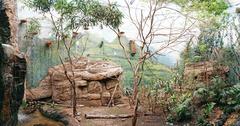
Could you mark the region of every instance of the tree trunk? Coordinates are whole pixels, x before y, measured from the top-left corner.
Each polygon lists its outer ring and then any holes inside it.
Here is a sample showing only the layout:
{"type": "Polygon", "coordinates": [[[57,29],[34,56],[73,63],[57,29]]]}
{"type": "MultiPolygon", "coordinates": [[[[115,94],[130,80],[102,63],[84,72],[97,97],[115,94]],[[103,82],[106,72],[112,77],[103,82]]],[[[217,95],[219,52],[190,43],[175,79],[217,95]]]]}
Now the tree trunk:
{"type": "Polygon", "coordinates": [[[7,126],[16,126],[18,121],[18,115],[17,117],[18,112],[24,93],[24,81],[26,73],[26,61],[23,55],[19,53],[17,45],[17,39],[16,41],[17,35],[17,23],[15,9],[16,5],[14,0],[1,0],[0,3],[0,125],[7,126]]]}
{"type": "Polygon", "coordinates": [[[136,97],[135,101],[134,112],[132,122],[132,126],[136,126],[137,124],[137,117],[138,103],[138,99],[136,97]]]}

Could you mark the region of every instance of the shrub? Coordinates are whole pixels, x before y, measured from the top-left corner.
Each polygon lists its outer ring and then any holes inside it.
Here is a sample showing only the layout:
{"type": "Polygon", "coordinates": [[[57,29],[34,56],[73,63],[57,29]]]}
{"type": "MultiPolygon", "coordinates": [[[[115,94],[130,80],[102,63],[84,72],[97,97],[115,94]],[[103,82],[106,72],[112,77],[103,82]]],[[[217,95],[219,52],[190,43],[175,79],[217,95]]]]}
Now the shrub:
{"type": "Polygon", "coordinates": [[[191,119],[192,115],[191,105],[190,103],[192,99],[190,96],[190,94],[185,94],[181,96],[175,104],[171,110],[171,116],[170,114],[169,119],[170,117],[174,120],[181,122],[181,121],[185,121],[191,119]]]}

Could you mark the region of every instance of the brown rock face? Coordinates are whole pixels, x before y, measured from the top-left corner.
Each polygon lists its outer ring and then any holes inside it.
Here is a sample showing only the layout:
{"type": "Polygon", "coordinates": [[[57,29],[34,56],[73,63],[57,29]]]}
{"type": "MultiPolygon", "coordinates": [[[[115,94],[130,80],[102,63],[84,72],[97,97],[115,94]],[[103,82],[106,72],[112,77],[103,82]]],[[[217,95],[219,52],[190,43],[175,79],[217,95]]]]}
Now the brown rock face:
{"type": "Polygon", "coordinates": [[[11,0],[1,0],[0,5],[0,61],[0,126],[16,126],[18,121],[18,111],[21,104],[24,92],[24,83],[26,72],[26,61],[24,57],[19,51],[17,45],[17,33],[16,18],[15,7],[16,9],[15,2],[17,1],[11,0]]]}
{"type": "Polygon", "coordinates": [[[106,82],[106,89],[109,90],[115,88],[115,86],[120,82],[118,80],[114,79],[115,80],[110,80],[106,82]]]}
{"type": "Polygon", "coordinates": [[[90,83],[89,81],[88,88],[88,93],[99,93],[99,95],[102,91],[102,87],[103,87],[101,83],[97,81],[91,81],[90,83]]]}
{"type": "MultiPolygon", "coordinates": [[[[84,58],[74,60],[73,66],[73,70],[75,75],[74,78],[71,74],[71,72],[69,69],[68,73],[71,78],[75,80],[76,84],[76,95],[77,103],[88,106],[98,106],[107,105],[114,92],[115,86],[117,86],[114,95],[113,100],[121,100],[122,94],[120,87],[120,83],[122,72],[122,68],[113,63],[109,62],[101,61],[90,61],[84,58]]],[[[72,94],[71,85],[64,73],[63,65],[59,65],[49,69],[48,75],[42,80],[39,88],[44,89],[49,92],[43,94],[51,94],[52,100],[58,103],[71,103],[71,98],[72,94]],[[46,86],[46,81],[48,83],[46,86]]],[[[65,64],[66,68],[70,68],[70,65],[67,61],[65,64]]],[[[39,96],[32,99],[36,100],[39,98],[44,98],[39,96]]],[[[31,91],[36,90],[35,88],[31,91]]]]}
{"type": "Polygon", "coordinates": [[[78,87],[79,88],[88,86],[88,85],[87,81],[83,80],[75,80],[77,88],[78,87]]]}

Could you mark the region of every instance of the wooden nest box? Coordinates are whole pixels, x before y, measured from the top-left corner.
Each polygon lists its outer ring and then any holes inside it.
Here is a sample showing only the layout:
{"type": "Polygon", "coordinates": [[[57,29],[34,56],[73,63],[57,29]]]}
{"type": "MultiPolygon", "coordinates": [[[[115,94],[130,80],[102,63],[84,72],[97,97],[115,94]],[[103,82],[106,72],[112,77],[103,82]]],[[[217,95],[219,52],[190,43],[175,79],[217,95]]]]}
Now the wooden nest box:
{"type": "Polygon", "coordinates": [[[118,32],[118,34],[120,37],[124,36],[124,33],[126,32],[120,31],[122,32],[118,32]]]}
{"type": "Polygon", "coordinates": [[[23,24],[27,22],[27,20],[25,19],[21,19],[20,22],[20,24],[23,24]]]}
{"type": "Polygon", "coordinates": [[[50,48],[52,45],[52,40],[51,42],[50,40],[46,42],[45,45],[46,47],[50,48]]]}
{"type": "Polygon", "coordinates": [[[130,52],[133,57],[135,55],[137,51],[136,44],[134,40],[130,40],[129,44],[130,48],[130,52]]]}

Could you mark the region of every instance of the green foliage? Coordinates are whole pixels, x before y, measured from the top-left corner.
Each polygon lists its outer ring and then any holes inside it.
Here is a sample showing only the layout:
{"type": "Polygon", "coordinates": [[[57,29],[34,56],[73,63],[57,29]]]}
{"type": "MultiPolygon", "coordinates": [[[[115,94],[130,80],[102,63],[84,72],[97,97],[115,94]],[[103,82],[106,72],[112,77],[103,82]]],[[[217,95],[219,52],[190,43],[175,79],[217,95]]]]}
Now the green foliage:
{"type": "Polygon", "coordinates": [[[30,20],[28,25],[27,23],[27,34],[35,33],[39,33],[40,32],[40,28],[41,26],[39,21],[37,20],[39,19],[33,18],[31,19],[30,20]]]}
{"type": "Polygon", "coordinates": [[[212,102],[209,102],[211,103],[207,103],[204,107],[203,112],[203,114],[205,118],[209,117],[209,116],[213,109],[216,103],[212,102]]]}
{"type": "Polygon", "coordinates": [[[27,102],[23,100],[21,106],[23,108],[27,108],[28,107],[28,103],[27,102]]]}
{"type": "Polygon", "coordinates": [[[196,124],[198,126],[211,126],[211,124],[209,124],[209,123],[206,119],[206,118],[202,116],[198,116],[196,124]]]}
{"type": "Polygon", "coordinates": [[[209,93],[207,88],[201,87],[202,88],[198,88],[195,92],[194,90],[193,97],[197,100],[199,101],[195,101],[202,104],[204,103],[207,103],[208,101],[207,102],[209,95],[209,93]]]}
{"type": "Polygon", "coordinates": [[[177,99],[175,97],[173,101],[174,102],[176,103],[172,103],[175,105],[171,108],[171,112],[170,117],[171,118],[177,121],[183,121],[191,119],[192,115],[191,105],[191,101],[192,99],[190,94],[183,94],[182,96],[177,99]]]}
{"type": "Polygon", "coordinates": [[[214,77],[211,81],[211,85],[210,83],[211,87],[210,85],[208,92],[209,94],[209,99],[210,99],[215,102],[218,103],[219,103],[220,99],[221,99],[221,95],[222,91],[226,86],[226,84],[221,77],[218,76],[214,77]]]}
{"type": "Polygon", "coordinates": [[[205,106],[206,110],[204,110],[204,114],[208,115],[209,111],[208,110],[212,108],[214,104],[217,103],[217,105],[230,107],[234,107],[240,105],[240,84],[230,85],[225,83],[220,77],[217,76],[213,78],[211,82],[212,82],[208,88],[199,88],[195,93],[194,91],[194,96],[197,97],[203,98],[207,101],[204,102],[209,102],[211,101],[215,103],[210,103],[209,103],[205,106]]]}
{"type": "Polygon", "coordinates": [[[218,62],[224,65],[229,67],[229,71],[227,79],[227,82],[230,84],[235,84],[240,82],[239,77],[240,70],[239,63],[240,63],[239,61],[240,57],[238,49],[239,48],[238,46],[234,44],[230,44],[230,45],[222,49],[222,56],[217,59],[218,62]]]}
{"type": "Polygon", "coordinates": [[[240,84],[236,84],[236,85],[231,86],[233,87],[228,87],[222,90],[221,94],[221,98],[220,102],[223,104],[230,106],[235,106],[240,105],[240,84]]]}
{"type": "Polygon", "coordinates": [[[44,12],[46,12],[50,11],[51,4],[52,6],[54,1],[55,0],[34,0],[32,1],[25,1],[26,5],[27,5],[32,8],[35,8],[36,10],[40,10],[44,12]]]}
{"type": "Polygon", "coordinates": [[[94,26],[100,24],[111,26],[116,29],[122,22],[123,15],[118,9],[116,4],[106,5],[101,4],[99,1],[93,0],[30,0],[25,2],[29,7],[41,12],[46,13],[50,12],[53,10],[57,12],[60,15],[62,19],[60,20],[56,20],[60,23],[64,22],[68,25],[64,28],[65,30],[70,29],[76,29],[80,26],[88,27],[89,26],[94,26]]]}
{"type": "Polygon", "coordinates": [[[206,13],[211,14],[217,16],[217,15],[221,15],[228,7],[227,3],[223,0],[190,0],[192,1],[186,0],[171,0],[171,1],[176,3],[181,6],[188,11],[190,11],[194,10],[198,12],[206,14],[206,13]]]}
{"type": "Polygon", "coordinates": [[[198,44],[191,47],[188,46],[187,49],[188,50],[184,52],[183,51],[181,55],[183,59],[188,62],[196,62],[212,60],[218,60],[219,56],[218,52],[216,52],[216,49],[221,50],[224,48],[223,45],[223,37],[221,34],[221,32],[215,29],[210,28],[202,31],[198,39],[200,41],[197,43],[198,44]]]}

